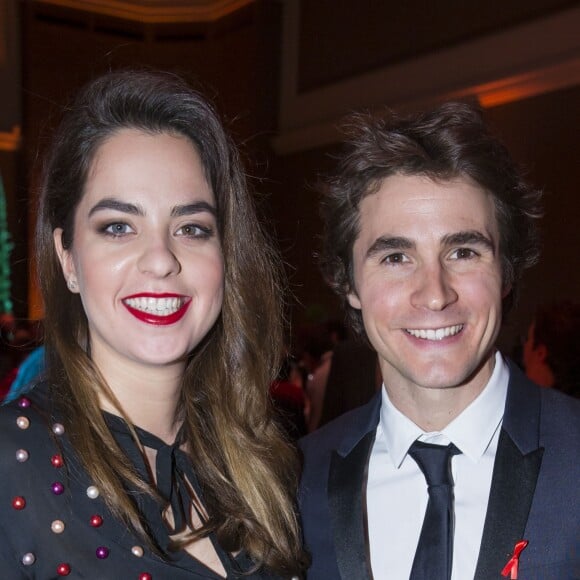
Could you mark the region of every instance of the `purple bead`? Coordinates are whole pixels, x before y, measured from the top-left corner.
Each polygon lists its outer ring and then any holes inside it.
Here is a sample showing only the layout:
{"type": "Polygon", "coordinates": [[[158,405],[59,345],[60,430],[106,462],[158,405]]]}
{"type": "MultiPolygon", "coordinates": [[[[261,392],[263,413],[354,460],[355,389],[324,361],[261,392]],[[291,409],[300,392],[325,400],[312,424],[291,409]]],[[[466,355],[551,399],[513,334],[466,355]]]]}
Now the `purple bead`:
{"type": "Polygon", "coordinates": [[[53,483],[51,487],[53,494],[57,495],[61,495],[64,491],[64,486],[60,481],[59,483],[58,481],[53,483]]]}
{"type": "Polygon", "coordinates": [[[106,559],[109,555],[109,549],[106,547],[102,546],[97,548],[96,553],[96,557],[100,559],[106,559]]]}
{"type": "Polygon", "coordinates": [[[23,409],[28,408],[31,406],[31,402],[29,398],[24,396],[23,396],[19,398],[18,402],[18,406],[23,409]]]}

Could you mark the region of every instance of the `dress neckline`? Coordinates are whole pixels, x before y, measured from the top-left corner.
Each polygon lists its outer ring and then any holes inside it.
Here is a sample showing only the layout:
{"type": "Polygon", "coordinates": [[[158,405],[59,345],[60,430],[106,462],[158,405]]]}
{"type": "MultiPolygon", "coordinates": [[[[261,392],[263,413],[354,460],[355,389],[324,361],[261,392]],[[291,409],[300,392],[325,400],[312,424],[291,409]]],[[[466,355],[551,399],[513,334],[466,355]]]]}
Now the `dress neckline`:
{"type": "MultiPolygon", "coordinates": [[[[171,547],[171,537],[185,530],[188,525],[191,530],[195,528],[191,516],[191,508],[195,509],[202,522],[208,517],[196,508],[196,502],[205,504],[202,490],[193,468],[191,457],[182,449],[183,439],[180,430],[174,443],[168,444],[155,435],[138,426],[133,427],[142,446],[156,451],[155,469],[156,483],[152,481],[148,464],[141,450],[135,441],[127,423],[122,417],[103,411],[104,419],[119,445],[127,455],[141,476],[155,487],[164,503],[160,504],[153,499],[143,494],[138,495],[139,509],[143,511],[147,521],[156,522],[150,529],[156,543],[166,557],[175,563],[188,559],[192,559],[202,566],[216,578],[223,580],[223,577],[184,550],[175,551],[171,547]],[[172,527],[163,516],[167,504],[171,506],[174,522],[172,527]]],[[[223,550],[212,531],[208,536],[226,572],[226,579],[241,571],[238,560],[223,550]]]]}

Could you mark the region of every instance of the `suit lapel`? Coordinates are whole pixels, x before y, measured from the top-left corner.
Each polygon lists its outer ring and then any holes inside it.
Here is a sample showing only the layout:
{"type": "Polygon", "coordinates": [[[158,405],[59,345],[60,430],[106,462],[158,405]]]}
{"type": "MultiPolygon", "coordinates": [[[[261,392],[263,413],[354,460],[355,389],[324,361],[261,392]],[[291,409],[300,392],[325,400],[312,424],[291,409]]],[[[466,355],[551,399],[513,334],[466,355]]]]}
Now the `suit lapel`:
{"type": "Polygon", "coordinates": [[[474,580],[488,580],[501,577],[501,571],[512,555],[516,543],[523,539],[540,469],[543,451],[539,446],[538,436],[539,428],[540,400],[537,388],[530,388],[525,385],[526,380],[513,364],[510,368],[510,381],[503,424],[500,434],[494,467],[490,495],[479,557],[474,580]]]}
{"type": "Polygon", "coordinates": [[[502,429],[495,462],[490,495],[479,557],[474,580],[488,580],[501,577],[500,572],[511,557],[516,543],[524,538],[524,533],[541,464],[543,448],[523,456],[506,431],[502,429]]]}
{"type": "Polygon", "coordinates": [[[366,494],[367,470],[370,453],[373,445],[380,412],[381,392],[379,391],[368,404],[356,411],[357,415],[348,426],[342,440],[332,455],[328,483],[328,496],[338,568],[342,579],[371,580],[367,537],[366,494]]]}
{"type": "Polygon", "coordinates": [[[335,546],[339,570],[343,579],[353,579],[362,580],[370,578],[368,560],[367,528],[365,498],[368,460],[376,432],[372,431],[365,435],[351,452],[345,458],[335,451],[332,457],[328,484],[329,504],[331,512],[335,546]]]}

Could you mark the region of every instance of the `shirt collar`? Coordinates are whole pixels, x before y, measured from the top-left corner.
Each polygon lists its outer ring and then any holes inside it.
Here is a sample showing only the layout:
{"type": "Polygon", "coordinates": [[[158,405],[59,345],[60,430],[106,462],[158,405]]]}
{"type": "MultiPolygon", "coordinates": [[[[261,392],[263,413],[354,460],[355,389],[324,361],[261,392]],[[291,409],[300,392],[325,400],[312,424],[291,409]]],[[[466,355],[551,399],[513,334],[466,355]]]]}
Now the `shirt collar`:
{"type": "Polygon", "coordinates": [[[384,436],[391,461],[396,468],[400,467],[412,443],[419,438],[434,443],[446,444],[452,442],[467,456],[474,461],[478,461],[485,452],[502,421],[506,398],[509,378],[509,371],[506,363],[500,353],[496,351],[494,369],[486,386],[474,401],[457,417],[440,432],[426,433],[397,409],[391,402],[383,384],[380,417],[377,436],[384,436]]]}

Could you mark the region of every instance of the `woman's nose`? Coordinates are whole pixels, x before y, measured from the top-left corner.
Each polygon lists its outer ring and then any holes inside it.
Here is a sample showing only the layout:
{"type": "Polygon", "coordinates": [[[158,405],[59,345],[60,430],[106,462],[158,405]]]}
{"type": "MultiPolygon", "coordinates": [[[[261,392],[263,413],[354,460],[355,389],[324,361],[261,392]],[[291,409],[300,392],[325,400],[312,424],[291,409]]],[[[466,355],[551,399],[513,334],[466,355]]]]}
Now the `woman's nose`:
{"type": "Polygon", "coordinates": [[[162,278],[176,274],[181,271],[181,265],[170,245],[170,241],[162,237],[157,238],[151,238],[146,240],[138,261],[138,267],[141,272],[162,278]]]}

